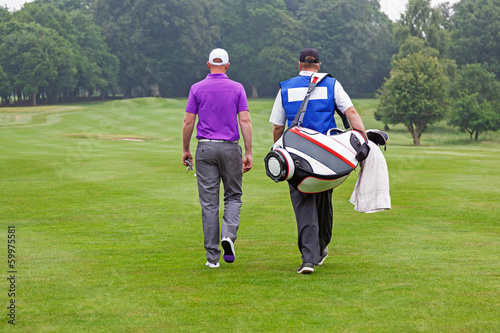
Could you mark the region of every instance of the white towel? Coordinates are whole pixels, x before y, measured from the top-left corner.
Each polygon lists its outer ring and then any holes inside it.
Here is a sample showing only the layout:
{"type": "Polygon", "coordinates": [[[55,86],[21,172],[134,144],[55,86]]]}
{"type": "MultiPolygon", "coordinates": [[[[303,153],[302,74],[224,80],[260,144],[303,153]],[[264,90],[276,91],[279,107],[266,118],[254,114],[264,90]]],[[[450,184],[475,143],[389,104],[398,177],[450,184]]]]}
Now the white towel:
{"type": "Polygon", "coordinates": [[[367,158],[361,164],[361,169],[353,192],[350,201],[354,206],[354,210],[365,213],[370,213],[387,210],[391,210],[391,202],[389,184],[389,178],[387,164],[384,156],[380,148],[374,142],[369,141],[370,152],[367,158]]]}

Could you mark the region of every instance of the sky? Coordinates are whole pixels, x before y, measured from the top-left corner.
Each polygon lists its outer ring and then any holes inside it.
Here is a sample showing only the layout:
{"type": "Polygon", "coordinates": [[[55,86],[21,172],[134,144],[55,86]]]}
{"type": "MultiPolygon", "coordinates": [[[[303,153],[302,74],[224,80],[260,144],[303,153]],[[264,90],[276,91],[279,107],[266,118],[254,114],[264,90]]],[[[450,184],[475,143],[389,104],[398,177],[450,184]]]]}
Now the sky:
{"type": "MultiPolygon", "coordinates": [[[[380,0],[381,7],[382,11],[386,13],[391,20],[395,21],[400,18],[400,14],[404,12],[407,1],[403,0],[380,0]]],[[[11,10],[19,10],[25,2],[30,2],[32,1],[20,0],[0,0],[0,6],[7,6],[11,10]]],[[[447,0],[449,1],[441,0],[431,0],[432,6],[435,6],[443,2],[450,2],[452,5],[460,0],[447,0]]]]}
{"type": "MultiPolygon", "coordinates": [[[[379,0],[380,2],[382,11],[385,12],[392,21],[396,21],[400,18],[400,14],[404,12],[406,8],[407,1],[403,0],[379,0]]],[[[441,3],[448,2],[452,4],[459,2],[459,0],[430,0],[433,8],[441,3]]]]}

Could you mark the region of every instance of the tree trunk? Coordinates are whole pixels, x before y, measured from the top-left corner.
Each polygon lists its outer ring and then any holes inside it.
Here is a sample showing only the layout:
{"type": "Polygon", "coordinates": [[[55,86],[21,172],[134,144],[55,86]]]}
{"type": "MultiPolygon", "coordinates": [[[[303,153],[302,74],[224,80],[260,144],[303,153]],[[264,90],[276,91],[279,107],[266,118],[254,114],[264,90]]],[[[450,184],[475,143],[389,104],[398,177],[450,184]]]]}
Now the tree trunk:
{"type": "Polygon", "coordinates": [[[473,141],[473,135],[474,131],[471,131],[467,129],[465,130],[469,133],[470,137],[470,143],[474,142],[473,141]]]}
{"type": "Polygon", "coordinates": [[[477,142],[478,141],[478,137],[479,131],[476,131],[475,136],[475,141],[477,142]]]}
{"type": "Polygon", "coordinates": [[[258,95],[257,86],[252,83],[250,83],[251,85],[252,93],[251,98],[256,98],[260,97],[258,95]]]}
{"type": "Polygon", "coordinates": [[[413,144],[416,145],[420,145],[420,136],[419,138],[418,134],[414,135],[413,136],[413,144]]]}
{"type": "Polygon", "coordinates": [[[37,104],[37,93],[33,93],[31,97],[31,99],[30,103],[32,106],[36,106],[37,104]]]}
{"type": "Polygon", "coordinates": [[[416,145],[420,145],[420,136],[416,130],[414,129],[413,125],[408,125],[408,127],[407,127],[409,131],[412,136],[413,140],[413,144],[416,145]]]}

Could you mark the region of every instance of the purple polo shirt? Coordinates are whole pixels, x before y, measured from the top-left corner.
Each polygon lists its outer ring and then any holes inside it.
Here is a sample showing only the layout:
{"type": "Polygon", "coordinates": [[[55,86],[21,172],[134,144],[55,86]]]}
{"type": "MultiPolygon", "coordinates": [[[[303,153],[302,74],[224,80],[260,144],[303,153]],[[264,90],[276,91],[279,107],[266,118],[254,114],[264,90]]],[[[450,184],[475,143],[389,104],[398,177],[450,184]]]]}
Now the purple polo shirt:
{"type": "Polygon", "coordinates": [[[235,141],[240,139],[237,114],[242,111],[248,111],[249,109],[245,91],[242,84],[229,79],[226,74],[208,74],[205,79],[192,85],[189,95],[186,108],[186,112],[193,113],[198,115],[197,133],[196,138],[199,139],[203,138],[209,139],[235,141]]]}

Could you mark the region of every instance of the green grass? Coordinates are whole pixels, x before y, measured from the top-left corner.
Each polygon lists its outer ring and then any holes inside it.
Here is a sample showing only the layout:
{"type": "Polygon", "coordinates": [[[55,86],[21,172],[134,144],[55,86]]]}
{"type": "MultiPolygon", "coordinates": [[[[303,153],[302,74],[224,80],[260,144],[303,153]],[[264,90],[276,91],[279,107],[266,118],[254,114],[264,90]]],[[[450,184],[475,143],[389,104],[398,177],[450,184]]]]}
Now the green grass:
{"type": "MultiPolygon", "coordinates": [[[[401,125],[392,127],[386,155],[391,181],[392,211],[364,215],[354,211],[349,199],[357,176],[356,172],[334,192],[334,233],[330,247],[331,256],[310,277],[296,274],[301,259],[296,244],[296,227],[286,184],[276,184],[265,176],[263,159],[272,144],[272,125],[268,123],[272,100],[250,100],[254,132],[254,168],[244,176],[244,199],[235,264],[222,263],[219,270],[206,269],[196,179],[181,163],[181,127],[185,104],[184,99],[140,99],[108,102],[39,107],[35,108],[0,108],[0,236],[3,271],[7,276],[7,225],[16,226],[16,327],[27,332],[307,332],[500,332],[499,303],[500,135],[485,133],[480,143],[468,144],[468,135],[439,124],[422,135],[422,147],[411,146],[411,137],[401,125]]],[[[354,101],[368,128],[383,128],[372,116],[377,100],[354,101]]],[[[0,282],[0,303],[6,314],[8,282],[0,282]]],[[[0,331],[7,331],[9,324],[4,313],[0,331]]]]}

